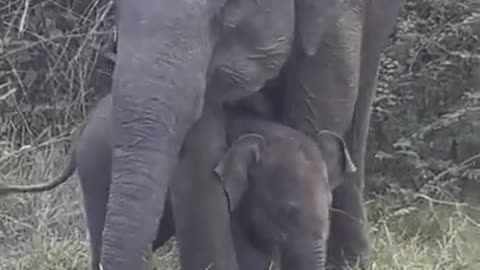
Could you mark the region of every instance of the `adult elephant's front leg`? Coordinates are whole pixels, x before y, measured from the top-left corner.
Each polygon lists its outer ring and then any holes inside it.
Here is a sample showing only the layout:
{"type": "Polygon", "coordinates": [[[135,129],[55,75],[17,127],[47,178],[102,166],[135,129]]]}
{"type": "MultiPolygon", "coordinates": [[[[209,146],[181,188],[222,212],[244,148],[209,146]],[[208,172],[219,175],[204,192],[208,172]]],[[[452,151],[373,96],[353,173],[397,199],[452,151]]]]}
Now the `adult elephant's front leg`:
{"type": "MultiPolygon", "coordinates": [[[[368,245],[363,226],[364,216],[364,209],[362,204],[363,178],[361,173],[348,175],[343,168],[341,147],[327,136],[318,135],[319,131],[326,129],[343,135],[349,149],[352,154],[354,165],[361,164],[361,156],[356,152],[358,148],[352,145],[353,141],[351,136],[347,136],[351,129],[358,89],[361,34],[359,30],[349,29],[348,37],[344,36],[347,31],[338,32],[334,31],[330,32],[324,37],[326,42],[314,57],[308,57],[298,50],[289,66],[287,86],[283,114],[285,123],[316,139],[325,154],[329,173],[329,183],[337,186],[333,193],[333,208],[340,208],[338,213],[332,210],[332,221],[328,247],[328,262],[337,266],[343,265],[337,260],[366,256],[368,245]],[[339,191],[341,191],[343,197],[339,196],[339,191]]],[[[352,19],[358,15],[351,12],[352,19]]],[[[349,24],[342,27],[350,27],[349,24]]]]}
{"type": "Polygon", "coordinates": [[[180,149],[187,132],[201,115],[205,86],[205,75],[215,40],[210,22],[222,1],[143,0],[136,1],[116,0],[116,23],[119,30],[117,47],[118,53],[114,70],[112,86],[112,159],[111,182],[101,249],[101,265],[104,270],[139,270],[144,268],[144,252],[149,249],[154,238],[157,225],[157,217],[162,215],[167,189],[177,163],[180,149]]]}
{"type": "Polygon", "coordinates": [[[181,154],[180,162],[177,168],[175,178],[171,186],[172,203],[175,223],[175,231],[180,250],[181,268],[187,270],[222,269],[234,270],[238,269],[230,227],[230,216],[227,202],[221,182],[214,174],[214,168],[219,161],[226,148],[226,139],[223,116],[220,110],[213,109],[207,105],[201,119],[195,124],[186,137],[181,154]]]}
{"type": "MultiPolygon", "coordinates": [[[[308,57],[298,50],[289,68],[287,87],[284,108],[284,121],[289,125],[315,138],[325,154],[328,167],[330,184],[339,185],[333,193],[333,207],[338,208],[341,213],[352,219],[346,219],[332,211],[332,221],[329,246],[328,262],[335,261],[335,265],[340,265],[337,261],[342,253],[344,257],[360,257],[366,255],[368,245],[363,226],[364,212],[362,201],[362,191],[363,187],[361,174],[348,175],[343,168],[341,147],[327,136],[319,136],[318,131],[326,129],[346,136],[351,127],[358,91],[358,86],[361,36],[361,32],[350,28],[346,37],[346,29],[350,25],[343,25],[342,32],[332,31],[325,36],[326,46],[322,46],[316,55],[312,57],[308,57]],[[337,195],[339,190],[344,190],[342,198],[337,195]],[[338,202],[346,202],[339,206],[338,202]],[[343,219],[343,223],[336,222],[343,219]],[[343,237],[337,239],[337,235],[343,237]]],[[[351,137],[345,137],[349,149],[352,154],[354,164],[358,164],[360,159],[352,145],[351,137]]],[[[357,14],[352,13],[347,15],[358,20],[357,14]]]]}
{"type": "Polygon", "coordinates": [[[298,47],[287,71],[287,87],[284,99],[284,122],[316,138],[326,157],[329,171],[330,184],[336,187],[333,194],[333,205],[331,230],[329,239],[328,264],[336,269],[342,269],[345,265],[355,263],[365,264],[369,249],[363,200],[364,180],[364,161],[371,107],[381,47],[385,43],[387,34],[391,29],[402,1],[349,1],[349,6],[340,12],[336,20],[321,39],[317,52],[310,57],[298,47]],[[344,166],[340,145],[326,137],[317,134],[321,129],[327,129],[344,135],[354,163],[359,169],[354,173],[347,173],[344,166]]]}

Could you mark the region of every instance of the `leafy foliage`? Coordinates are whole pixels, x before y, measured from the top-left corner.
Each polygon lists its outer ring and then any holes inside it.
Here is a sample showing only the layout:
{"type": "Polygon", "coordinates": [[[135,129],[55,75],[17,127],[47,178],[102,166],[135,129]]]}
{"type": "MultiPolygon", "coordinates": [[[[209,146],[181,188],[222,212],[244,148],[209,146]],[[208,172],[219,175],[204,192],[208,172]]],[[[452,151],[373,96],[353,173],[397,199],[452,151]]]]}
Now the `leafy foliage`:
{"type": "Polygon", "coordinates": [[[99,49],[110,39],[111,30],[109,16],[109,6],[99,6],[99,1],[83,1],[65,0],[45,1],[19,0],[0,0],[0,7],[0,75],[0,138],[4,140],[15,140],[19,145],[36,143],[64,132],[67,127],[75,126],[78,118],[83,117],[88,109],[87,103],[92,100],[92,74],[99,49]]]}
{"type": "Polygon", "coordinates": [[[480,32],[480,11],[478,2],[472,1],[424,0],[420,1],[407,1],[394,33],[390,37],[391,43],[385,50],[382,60],[371,130],[369,150],[369,172],[372,176],[372,191],[378,192],[390,188],[404,189],[451,200],[458,198],[462,186],[479,179],[479,167],[477,163],[480,147],[478,134],[480,121],[480,78],[478,36],[480,32]]]}

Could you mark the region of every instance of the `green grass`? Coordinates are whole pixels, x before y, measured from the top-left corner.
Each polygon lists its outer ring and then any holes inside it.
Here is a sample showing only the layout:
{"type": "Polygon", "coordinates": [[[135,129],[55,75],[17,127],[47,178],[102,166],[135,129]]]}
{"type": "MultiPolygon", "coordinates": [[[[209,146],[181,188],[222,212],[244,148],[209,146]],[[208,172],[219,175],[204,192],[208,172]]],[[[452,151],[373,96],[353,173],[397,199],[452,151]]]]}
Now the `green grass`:
{"type": "MultiPolygon", "coordinates": [[[[387,195],[368,201],[370,220],[370,230],[372,242],[371,270],[423,270],[444,269],[453,270],[468,269],[475,270],[480,269],[480,228],[478,211],[459,206],[428,202],[424,200],[410,205],[399,205],[394,198],[387,195]]],[[[41,194],[11,196],[0,200],[0,270],[25,270],[36,269],[55,270],[86,269],[89,260],[87,239],[81,201],[81,195],[76,177],[55,190],[41,194]]],[[[65,154],[59,151],[58,147],[48,146],[41,149],[28,149],[24,152],[16,153],[9,152],[10,147],[0,145],[1,160],[0,175],[1,181],[21,183],[33,183],[58,174],[58,171],[51,168],[63,168],[65,154]]],[[[173,242],[155,254],[154,262],[157,270],[178,269],[176,249],[173,242]]]]}

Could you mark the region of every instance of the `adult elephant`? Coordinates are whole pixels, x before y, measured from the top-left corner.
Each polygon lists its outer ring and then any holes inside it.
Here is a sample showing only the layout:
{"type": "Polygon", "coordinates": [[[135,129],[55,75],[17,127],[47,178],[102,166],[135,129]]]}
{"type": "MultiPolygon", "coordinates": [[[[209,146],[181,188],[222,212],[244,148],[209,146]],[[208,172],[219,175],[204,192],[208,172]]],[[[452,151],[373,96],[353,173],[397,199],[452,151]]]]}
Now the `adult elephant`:
{"type": "MultiPolygon", "coordinates": [[[[222,123],[215,116],[225,101],[233,101],[248,96],[261,88],[266,81],[276,76],[288,57],[294,36],[295,0],[142,0],[136,1],[116,0],[116,20],[118,29],[117,56],[112,85],[113,106],[112,113],[112,177],[102,242],[101,264],[104,270],[134,270],[143,268],[142,253],[149,249],[148,245],[154,237],[157,217],[162,216],[167,186],[179,159],[180,150],[195,155],[184,162],[195,162],[201,153],[216,153],[205,157],[208,163],[198,163],[202,171],[213,174],[213,169],[225,147],[225,142],[200,139],[225,137],[222,123]],[[202,129],[205,123],[215,128],[211,130],[202,129]]],[[[225,194],[219,181],[196,181],[195,176],[176,177],[172,194],[173,207],[183,209],[176,212],[184,214],[174,218],[181,220],[176,229],[179,242],[182,268],[192,270],[209,268],[234,270],[238,268],[230,231],[230,223],[225,194]],[[209,213],[209,219],[197,213],[209,213]]],[[[314,6],[321,14],[335,9],[332,0],[314,6]]],[[[301,21],[307,30],[315,25],[314,17],[307,16],[301,21]]],[[[201,179],[212,179],[211,175],[202,175],[201,179]]],[[[312,0],[297,0],[306,3],[312,0]]]]}
{"type": "Polygon", "coordinates": [[[288,63],[281,79],[285,93],[281,101],[281,121],[315,138],[325,154],[331,182],[338,186],[333,192],[333,209],[331,215],[331,229],[328,246],[328,264],[334,269],[343,269],[347,265],[359,264],[365,265],[369,252],[365,212],[363,200],[365,156],[372,100],[374,95],[381,51],[395,23],[402,5],[403,0],[347,0],[342,3],[334,21],[321,37],[321,42],[313,51],[295,49],[288,63]],[[327,137],[318,137],[318,131],[326,129],[341,134],[346,139],[347,147],[351,152],[354,164],[358,166],[358,171],[350,175],[341,169],[343,153],[340,145],[327,137]]]}
{"type": "MultiPolygon", "coordinates": [[[[143,252],[153,238],[156,226],[155,216],[162,216],[166,190],[186,135],[203,115],[203,108],[207,108],[207,113],[216,113],[208,105],[220,106],[225,100],[235,100],[256,91],[281,68],[288,50],[278,51],[263,39],[263,32],[270,31],[268,26],[245,23],[258,16],[258,7],[269,1],[249,0],[142,0],[136,1],[116,0],[116,19],[119,33],[117,62],[113,77],[113,147],[112,182],[103,237],[102,262],[104,270],[124,270],[141,269],[143,252]],[[239,44],[245,49],[252,45],[253,51],[221,50],[239,44]],[[244,53],[245,62],[230,58],[228,52],[244,53]],[[281,55],[278,61],[268,61],[275,55],[281,55]]],[[[327,151],[330,179],[342,183],[334,192],[334,206],[341,209],[342,214],[333,213],[333,223],[330,240],[329,263],[340,268],[348,258],[358,259],[366,254],[367,244],[364,229],[364,212],[362,202],[364,156],[370,109],[381,47],[394,22],[402,0],[295,0],[297,45],[285,71],[285,95],[281,97],[283,114],[282,121],[314,137],[319,129],[330,129],[346,136],[349,148],[360,168],[359,173],[348,176],[341,170],[340,148],[335,142],[318,139],[319,145],[327,151]]],[[[215,184],[201,182],[191,178],[180,186],[183,198],[197,193],[204,194],[184,202],[185,208],[205,210],[209,209],[211,220],[186,216],[182,218],[186,227],[177,232],[182,247],[188,243],[181,238],[190,238],[190,248],[203,251],[202,256],[180,256],[191,265],[184,269],[200,269],[207,263],[213,269],[237,269],[232,243],[228,231],[229,219],[221,189],[215,184]],[[197,230],[209,226],[213,221],[220,230],[197,230]]],[[[275,15],[278,22],[289,23],[289,16],[275,15]]],[[[201,142],[197,141],[190,151],[202,151],[201,142]]]]}

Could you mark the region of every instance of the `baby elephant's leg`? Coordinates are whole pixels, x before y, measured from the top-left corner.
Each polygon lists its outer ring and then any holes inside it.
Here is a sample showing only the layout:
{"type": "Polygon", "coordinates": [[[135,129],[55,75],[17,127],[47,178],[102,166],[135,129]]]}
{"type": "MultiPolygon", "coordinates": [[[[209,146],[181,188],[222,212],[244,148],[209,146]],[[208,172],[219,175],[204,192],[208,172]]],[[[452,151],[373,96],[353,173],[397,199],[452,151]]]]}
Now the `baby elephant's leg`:
{"type": "Polygon", "coordinates": [[[240,270],[265,270],[269,269],[270,265],[270,261],[269,256],[255,247],[251,241],[251,236],[248,231],[244,224],[240,222],[234,217],[232,224],[232,232],[234,240],[235,248],[239,265],[240,270]]]}

